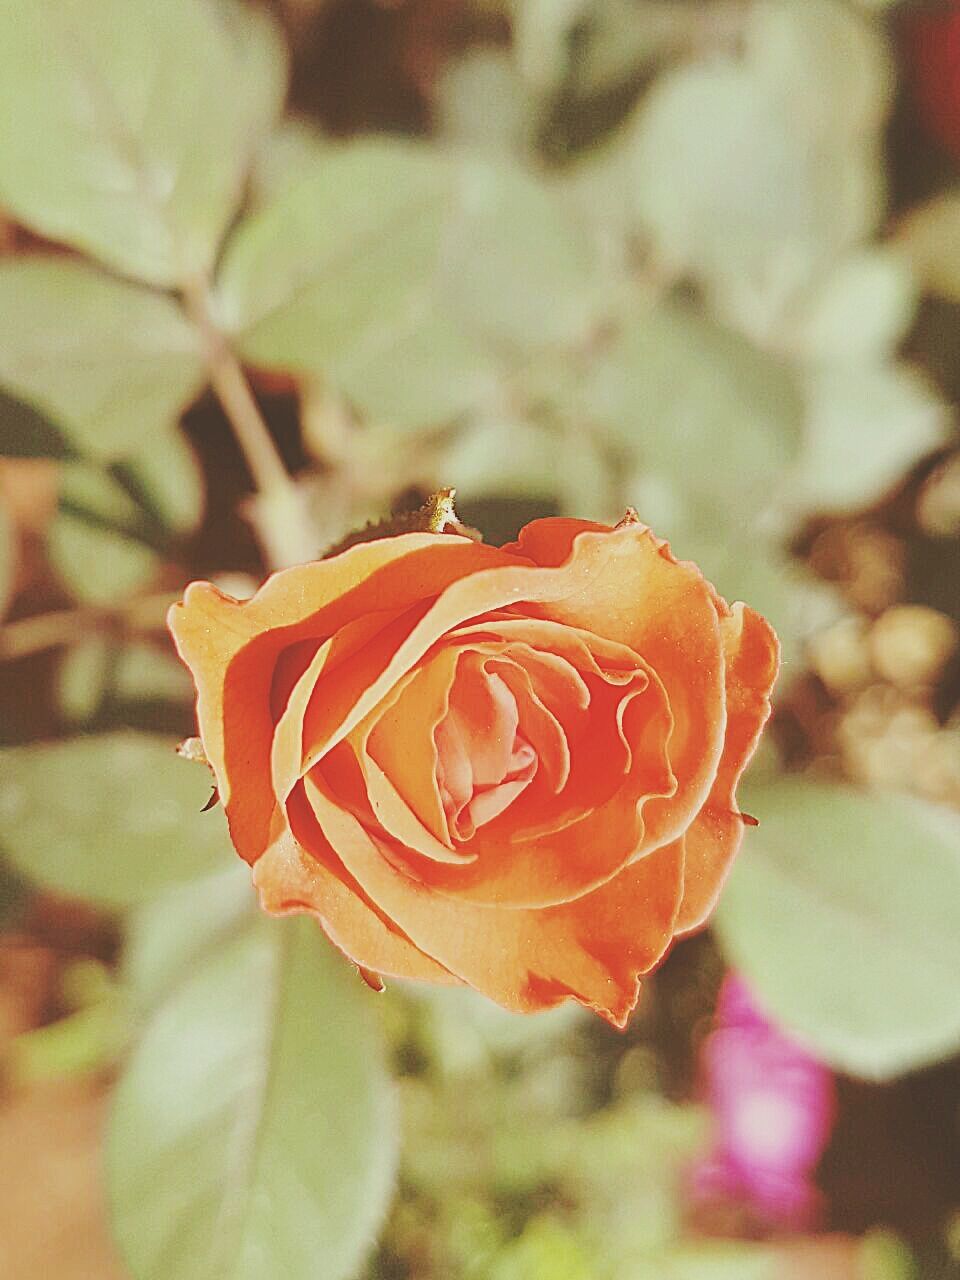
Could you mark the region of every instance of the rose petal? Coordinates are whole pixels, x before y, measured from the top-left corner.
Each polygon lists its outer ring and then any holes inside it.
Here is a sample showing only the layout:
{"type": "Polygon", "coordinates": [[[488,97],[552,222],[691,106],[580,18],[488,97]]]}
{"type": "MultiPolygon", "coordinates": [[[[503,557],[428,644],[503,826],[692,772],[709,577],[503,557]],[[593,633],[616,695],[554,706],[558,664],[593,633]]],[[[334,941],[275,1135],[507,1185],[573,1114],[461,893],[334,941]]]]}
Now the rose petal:
{"type": "Polygon", "coordinates": [[[734,604],[730,617],[721,622],[727,666],[727,728],[722,758],[713,788],[703,809],[686,833],[684,893],[677,924],[678,934],[698,928],[712,912],[741,841],[743,829],[735,794],[738,781],[750,760],[770,711],[770,694],[779,669],[779,645],[775,633],[765,619],[743,604],[734,604]]]}
{"type": "Polygon", "coordinates": [[[563,564],[572,547],[602,546],[604,553],[593,565],[594,572],[581,575],[574,591],[549,606],[548,616],[551,620],[588,631],[601,627],[604,637],[630,647],[652,667],[665,687],[676,725],[668,745],[671,765],[679,784],[674,795],[648,801],[644,808],[645,833],[639,854],[679,837],[705,803],[719,764],[725,733],[724,664],[716,594],[693,563],[676,561],[669,548],[640,523],[604,531],[602,526],[569,519],[546,519],[532,522],[522,530],[518,542],[508,547],[540,564],[563,564]]]}
{"type": "Polygon", "coordinates": [[[274,838],[252,870],[263,908],[274,915],[310,912],[316,915],[322,928],[338,948],[356,964],[384,975],[456,984],[459,980],[420,950],[374,908],[358,884],[352,881],[331,850],[322,848],[323,839],[314,822],[311,834],[311,854],[305,851],[285,824],[276,824],[274,838]],[[336,864],[336,872],[327,864],[336,864]]]}
{"type": "Polygon", "coordinates": [[[673,923],[682,891],[682,846],[677,841],[627,869],[607,885],[570,903],[543,911],[479,906],[437,894],[393,867],[380,846],[351,813],[326,794],[310,775],[305,781],[305,791],[326,839],[367,895],[418,947],[464,981],[512,1011],[530,1012],[545,1009],[570,996],[594,1009],[616,1026],[623,1026],[637,1000],[640,976],[656,964],[671,943],[673,923]]]}
{"type": "Polygon", "coordinates": [[[236,850],[251,863],[257,859],[269,843],[274,806],[270,762],[274,722],[270,694],[278,659],[285,650],[310,638],[325,640],[356,619],[391,611],[402,612],[441,594],[449,585],[492,565],[516,566],[516,561],[497,550],[456,535],[410,534],[357,545],[332,558],[284,570],[271,576],[252,599],[241,603],[221,593],[209,583],[197,582],[188,587],[182,604],[172,606],[167,620],[182,659],[190,667],[197,688],[199,728],[216,777],[236,850]]]}

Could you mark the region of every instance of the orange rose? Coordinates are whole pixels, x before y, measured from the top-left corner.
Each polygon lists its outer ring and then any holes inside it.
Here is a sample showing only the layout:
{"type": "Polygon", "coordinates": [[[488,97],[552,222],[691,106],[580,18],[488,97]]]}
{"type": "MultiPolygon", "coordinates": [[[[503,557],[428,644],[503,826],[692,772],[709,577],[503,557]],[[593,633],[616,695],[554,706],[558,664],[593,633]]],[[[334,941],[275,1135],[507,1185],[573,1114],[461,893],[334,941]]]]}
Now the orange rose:
{"type": "Polygon", "coordinates": [[[335,944],[359,966],[382,974],[468,984],[514,1011],[539,1011],[571,996],[622,1027],[638,999],[639,979],[663,957],[673,938],[701,925],[712,909],[743,832],[734,791],[769,712],[768,696],[779,664],[777,639],[766,621],[743,605],[727,606],[691,563],[676,562],[667,546],[636,521],[611,528],[572,519],[546,519],[528,525],[514,544],[497,549],[454,534],[411,533],[356,545],[329,559],[278,572],[251,600],[240,604],[206,583],[194,583],[170,615],[171,630],[197,684],[199,725],[237,850],[251,865],[263,906],[272,913],[311,911],[335,944]]]}

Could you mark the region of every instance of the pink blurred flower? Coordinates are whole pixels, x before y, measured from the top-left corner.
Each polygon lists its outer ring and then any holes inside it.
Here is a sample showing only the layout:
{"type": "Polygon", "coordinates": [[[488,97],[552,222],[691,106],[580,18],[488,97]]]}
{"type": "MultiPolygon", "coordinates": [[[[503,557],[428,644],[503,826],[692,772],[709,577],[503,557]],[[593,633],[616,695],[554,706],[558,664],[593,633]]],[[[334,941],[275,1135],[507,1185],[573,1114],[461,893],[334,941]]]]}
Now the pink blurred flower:
{"type": "Polygon", "coordinates": [[[797,1231],[813,1227],[819,1215],[820,1196],[812,1181],[812,1174],[828,1141],[835,1117],[835,1087],[831,1072],[765,1017],[741,978],[731,972],[724,982],[717,1005],[715,1026],[702,1047],[702,1065],[707,1097],[714,1119],[714,1144],[710,1154],[693,1170],[692,1191],[697,1201],[735,1201],[746,1205],[766,1226],[797,1231]]]}

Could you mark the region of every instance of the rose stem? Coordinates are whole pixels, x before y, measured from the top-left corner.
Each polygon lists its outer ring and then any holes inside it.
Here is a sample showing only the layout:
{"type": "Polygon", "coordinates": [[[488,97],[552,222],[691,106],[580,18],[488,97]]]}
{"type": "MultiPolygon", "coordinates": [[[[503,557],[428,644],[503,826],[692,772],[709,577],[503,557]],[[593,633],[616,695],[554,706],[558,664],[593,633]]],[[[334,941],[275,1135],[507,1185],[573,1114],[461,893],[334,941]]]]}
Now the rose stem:
{"type": "Polygon", "coordinates": [[[201,337],[210,382],[230,424],[251,476],[256,493],[250,518],[260,536],[272,568],[315,558],[318,550],[316,533],[307,515],[303,493],[287,470],[270,431],[261,413],[239,362],[226,336],[217,325],[213,312],[208,281],[200,279],[186,284],[182,294],[184,308],[201,337]]]}

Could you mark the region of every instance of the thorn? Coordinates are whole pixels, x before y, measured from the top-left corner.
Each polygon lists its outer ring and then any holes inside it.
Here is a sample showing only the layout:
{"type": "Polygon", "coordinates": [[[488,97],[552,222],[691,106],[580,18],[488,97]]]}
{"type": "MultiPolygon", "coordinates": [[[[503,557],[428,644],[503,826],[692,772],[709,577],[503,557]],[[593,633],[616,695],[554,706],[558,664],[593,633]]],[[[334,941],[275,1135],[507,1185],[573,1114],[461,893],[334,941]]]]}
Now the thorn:
{"type": "Polygon", "coordinates": [[[739,815],[744,825],[752,827],[758,827],[760,824],[757,818],[747,813],[741,812],[739,815]]]}
{"type": "Polygon", "coordinates": [[[382,993],[385,989],[385,984],[382,977],[375,972],[362,966],[358,965],[357,969],[360,977],[367,986],[373,991],[377,993],[382,993]]]}
{"type": "Polygon", "coordinates": [[[218,788],[214,786],[210,797],[204,806],[202,807],[201,812],[204,813],[214,808],[219,802],[220,798],[218,788]]]}

